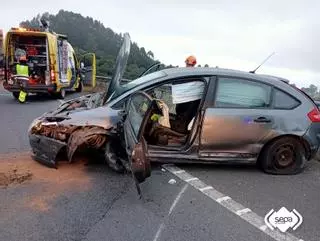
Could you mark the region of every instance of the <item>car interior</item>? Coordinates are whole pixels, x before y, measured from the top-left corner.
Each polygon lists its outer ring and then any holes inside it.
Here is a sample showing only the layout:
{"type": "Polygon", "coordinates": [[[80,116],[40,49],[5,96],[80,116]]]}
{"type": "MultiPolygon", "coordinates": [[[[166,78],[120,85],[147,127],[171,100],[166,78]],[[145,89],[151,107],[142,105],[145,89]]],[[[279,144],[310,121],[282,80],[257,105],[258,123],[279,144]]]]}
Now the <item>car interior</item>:
{"type": "Polygon", "coordinates": [[[146,92],[157,101],[158,105],[162,112],[161,117],[156,119],[152,113],[145,128],[144,137],[149,145],[178,147],[185,145],[191,132],[202,100],[204,95],[205,87],[205,82],[200,79],[195,79],[185,81],[187,80],[176,81],[172,83],[162,85],[146,92]]]}

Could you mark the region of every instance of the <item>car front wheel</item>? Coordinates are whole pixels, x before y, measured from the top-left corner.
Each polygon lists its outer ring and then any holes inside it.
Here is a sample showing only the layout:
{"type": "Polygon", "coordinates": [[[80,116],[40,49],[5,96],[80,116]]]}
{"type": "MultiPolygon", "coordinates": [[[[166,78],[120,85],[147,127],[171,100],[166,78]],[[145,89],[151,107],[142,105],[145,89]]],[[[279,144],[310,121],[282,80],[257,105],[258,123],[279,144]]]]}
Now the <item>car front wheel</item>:
{"type": "Polygon", "coordinates": [[[120,160],[119,153],[117,153],[116,148],[115,148],[113,143],[110,142],[112,141],[108,141],[106,144],[105,152],[104,157],[105,155],[105,160],[110,168],[115,171],[119,173],[124,173],[126,170],[120,160]]]}
{"type": "Polygon", "coordinates": [[[302,144],[296,139],[292,137],[284,137],[274,141],[267,146],[261,155],[260,160],[260,165],[265,172],[272,174],[284,175],[297,174],[303,171],[306,161],[305,150],[302,144]]]}
{"type": "Polygon", "coordinates": [[[13,97],[18,100],[19,96],[19,92],[12,92],[13,97]]]}
{"type": "Polygon", "coordinates": [[[62,88],[60,91],[60,92],[55,93],[55,97],[59,99],[64,99],[66,95],[66,93],[65,89],[62,88]]]}

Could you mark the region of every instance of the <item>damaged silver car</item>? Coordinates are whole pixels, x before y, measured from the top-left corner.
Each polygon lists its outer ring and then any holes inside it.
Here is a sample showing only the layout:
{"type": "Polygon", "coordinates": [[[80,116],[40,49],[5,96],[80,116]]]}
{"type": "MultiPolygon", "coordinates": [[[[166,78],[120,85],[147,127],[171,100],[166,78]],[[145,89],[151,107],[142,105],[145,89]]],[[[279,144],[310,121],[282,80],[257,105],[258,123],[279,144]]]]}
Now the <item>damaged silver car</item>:
{"type": "Polygon", "coordinates": [[[298,90],[294,88],[280,78],[264,76],[253,73],[217,68],[172,68],[150,73],[128,83],[120,84],[130,52],[130,36],[125,34],[123,43],[116,61],[115,71],[109,87],[105,92],[84,96],[64,103],[56,110],[46,113],[34,121],[29,128],[30,143],[36,160],[51,167],[57,167],[57,156],[61,153],[65,153],[70,163],[78,150],[88,149],[101,152],[109,166],[117,171],[131,170],[138,183],[144,181],[151,173],[150,162],[175,163],[255,163],[267,173],[278,174],[296,174],[303,170],[307,161],[313,158],[319,147],[320,113],[315,103],[298,90]]]}

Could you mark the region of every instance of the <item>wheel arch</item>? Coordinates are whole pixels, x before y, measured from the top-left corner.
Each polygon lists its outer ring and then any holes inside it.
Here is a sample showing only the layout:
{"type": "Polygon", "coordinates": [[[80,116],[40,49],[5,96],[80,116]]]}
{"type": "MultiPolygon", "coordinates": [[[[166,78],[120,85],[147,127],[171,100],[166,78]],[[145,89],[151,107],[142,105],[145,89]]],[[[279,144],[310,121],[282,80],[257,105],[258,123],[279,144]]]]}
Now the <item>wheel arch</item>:
{"type": "Polygon", "coordinates": [[[305,151],[305,155],[306,159],[309,159],[311,155],[311,150],[310,145],[307,140],[306,140],[301,136],[296,135],[292,134],[285,134],[283,135],[278,136],[274,138],[273,138],[263,145],[263,146],[258,155],[257,162],[258,163],[260,162],[261,158],[261,157],[266,149],[274,142],[278,140],[286,137],[290,137],[295,139],[299,141],[302,145],[303,146],[305,151]]]}

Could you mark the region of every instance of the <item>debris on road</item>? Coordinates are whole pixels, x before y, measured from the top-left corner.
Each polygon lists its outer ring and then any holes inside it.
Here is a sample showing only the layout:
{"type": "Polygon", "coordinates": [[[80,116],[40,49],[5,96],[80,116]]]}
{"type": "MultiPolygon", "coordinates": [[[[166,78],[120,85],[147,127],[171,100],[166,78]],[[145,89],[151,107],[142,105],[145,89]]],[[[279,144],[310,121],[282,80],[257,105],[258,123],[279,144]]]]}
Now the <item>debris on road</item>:
{"type": "Polygon", "coordinates": [[[83,158],[78,160],[72,165],[68,165],[68,163],[62,163],[59,172],[59,176],[55,169],[45,169],[39,164],[33,161],[28,151],[23,153],[7,154],[0,154],[0,190],[4,189],[4,192],[10,188],[15,188],[19,184],[24,184],[24,188],[16,190],[19,192],[25,188],[32,190],[32,194],[25,195],[22,199],[16,200],[10,204],[12,209],[12,205],[16,205],[17,208],[23,207],[38,211],[49,211],[52,207],[52,203],[60,197],[71,191],[76,192],[83,192],[89,190],[91,187],[91,180],[90,173],[86,170],[99,170],[106,165],[98,166],[93,165],[91,166],[84,165],[89,161],[83,158]],[[42,187],[50,187],[43,190],[42,187]]]}
{"type": "Polygon", "coordinates": [[[15,165],[13,168],[12,166],[9,170],[5,172],[1,171],[0,174],[0,187],[6,187],[11,184],[20,184],[27,181],[32,179],[32,173],[28,170],[19,170],[15,165]]]}
{"type": "Polygon", "coordinates": [[[172,184],[176,184],[176,180],[174,179],[170,179],[168,183],[174,185],[172,184]]]}

